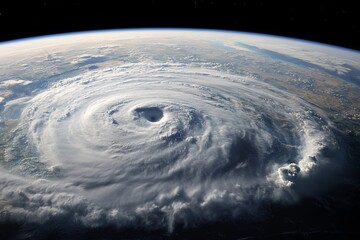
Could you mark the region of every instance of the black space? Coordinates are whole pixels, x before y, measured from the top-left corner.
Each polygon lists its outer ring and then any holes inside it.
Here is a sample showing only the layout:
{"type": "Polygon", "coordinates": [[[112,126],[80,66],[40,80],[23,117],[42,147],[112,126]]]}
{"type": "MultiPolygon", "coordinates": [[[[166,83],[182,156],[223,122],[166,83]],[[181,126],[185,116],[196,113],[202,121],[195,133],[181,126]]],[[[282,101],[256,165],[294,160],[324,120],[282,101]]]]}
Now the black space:
{"type": "Polygon", "coordinates": [[[47,1],[23,1],[14,0],[10,1],[0,1],[0,41],[50,34],[68,32],[88,30],[124,28],[170,27],[224,29],[263,33],[317,41],[360,50],[360,21],[356,1],[326,1],[322,2],[308,1],[289,1],[285,2],[277,1],[241,0],[236,1],[214,0],[155,0],[141,1],[137,0],[117,1],[102,0],[98,1],[71,0],[47,1]]]}

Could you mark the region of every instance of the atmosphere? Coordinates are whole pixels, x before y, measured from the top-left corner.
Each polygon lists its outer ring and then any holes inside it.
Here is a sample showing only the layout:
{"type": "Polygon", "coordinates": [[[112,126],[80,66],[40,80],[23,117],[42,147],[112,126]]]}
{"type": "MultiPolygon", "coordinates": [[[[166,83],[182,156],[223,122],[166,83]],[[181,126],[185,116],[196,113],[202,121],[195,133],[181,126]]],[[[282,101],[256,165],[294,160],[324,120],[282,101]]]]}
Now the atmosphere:
{"type": "Polygon", "coordinates": [[[105,0],[101,1],[69,0],[50,1],[42,0],[34,0],[30,1],[0,1],[0,41],[10,40],[28,37],[68,32],[107,29],[130,28],[186,28],[219,29],[261,33],[315,41],[360,50],[360,21],[356,1],[345,0],[339,1],[288,1],[234,0],[229,1],[215,0],[185,0],[113,1],[105,0]]]}

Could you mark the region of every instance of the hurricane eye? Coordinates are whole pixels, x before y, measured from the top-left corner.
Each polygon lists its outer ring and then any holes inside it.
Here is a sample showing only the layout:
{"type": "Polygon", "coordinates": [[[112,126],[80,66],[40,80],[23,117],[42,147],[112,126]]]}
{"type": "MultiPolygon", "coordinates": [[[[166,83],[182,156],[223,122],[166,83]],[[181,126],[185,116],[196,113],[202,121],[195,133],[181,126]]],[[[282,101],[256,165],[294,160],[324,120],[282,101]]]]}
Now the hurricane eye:
{"type": "Polygon", "coordinates": [[[141,108],[135,109],[135,113],[140,117],[145,119],[150,122],[158,122],[162,119],[164,115],[162,110],[158,107],[143,107],[141,108]]]}

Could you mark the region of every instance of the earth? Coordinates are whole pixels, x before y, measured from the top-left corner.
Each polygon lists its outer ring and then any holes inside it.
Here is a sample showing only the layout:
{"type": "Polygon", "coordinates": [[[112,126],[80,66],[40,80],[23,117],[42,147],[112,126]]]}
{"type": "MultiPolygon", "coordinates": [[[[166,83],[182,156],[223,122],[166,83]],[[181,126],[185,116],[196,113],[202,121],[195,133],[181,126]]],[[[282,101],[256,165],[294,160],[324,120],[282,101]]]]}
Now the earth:
{"type": "Polygon", "coordinates": [[[139,30],[83,32],[26,39],[2,43],[0,51],[0,239],[160,239],[164,238],[197,239],[359,239],[360,233],[356,219],[360,213],[359,149],[360,139],[360,54],[356,51],[322,44],[273,36],[224,31],[172,29],[145,29],[139,30]]]}

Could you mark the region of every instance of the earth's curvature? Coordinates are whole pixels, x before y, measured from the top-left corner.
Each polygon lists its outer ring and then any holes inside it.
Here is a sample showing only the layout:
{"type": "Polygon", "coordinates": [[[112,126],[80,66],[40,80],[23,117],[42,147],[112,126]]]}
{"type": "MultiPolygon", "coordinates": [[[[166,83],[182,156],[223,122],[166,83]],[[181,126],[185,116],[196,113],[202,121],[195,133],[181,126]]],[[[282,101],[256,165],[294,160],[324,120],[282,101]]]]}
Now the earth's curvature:
{"type": "Polygon", "coordinates": [[[268,36],[219,31],[165,30],[131,30],[79,33],[45,37],[0,44],[0,226],[5,237],[28,238],[87,238],[91,235],[112,238],[121,236],[126,238],[195,237],[201,233],[208,238],[255,237],[275,238],[306,233],[329,237],[339,234],[356,234],[353,229],[345,228],[337,209],[325,204],[329,197],[349,202],[344,208],[350,207],[358,193],[350,197],[344,189],[358,187],[356,176],[358,165],[355,145],[359,141],[360,101],[360,54],[354,51],[302,41],[268,36]],[[313,222],[312,213],[325,220],[321,223],[313,222]]]}

